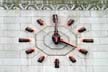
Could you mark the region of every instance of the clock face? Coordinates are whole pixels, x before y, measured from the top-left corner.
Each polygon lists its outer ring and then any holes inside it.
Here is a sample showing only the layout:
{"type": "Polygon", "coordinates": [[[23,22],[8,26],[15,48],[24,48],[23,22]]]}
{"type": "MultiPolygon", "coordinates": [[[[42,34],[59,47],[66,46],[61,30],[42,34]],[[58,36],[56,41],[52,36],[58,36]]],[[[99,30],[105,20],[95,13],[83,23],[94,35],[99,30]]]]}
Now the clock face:
{"type": "MultiPolygon", "coordinates": [[[[33,39],[27,38],[19,38],[19,42],[23,43],[24,42],[32,42],[32,40],[33,40],[35,44],[35,48],[32,48],[25,50],[25,52],[27,55],[31,55],[32,53],[36,52],[36,49],[43,53],[44,54],[40,56],[37,60],[37,62],[41,63],[45,60],[47,56],[68,56],[68,59],[73,63],[75,63],[77,61],[73,54],[69,54],[72,53],[72,52],[75,53],[75,52],[78,53],[78,52],[84,56],[86,56],[87,55],[89,51],[84,48],[82,48],[79,46],[78,45],[79,42],[88,43],[92,43],[94,42],[92,38],[83,38],[83,40],[80,36],[80,34],[86,32],[87,30],[88,29],[84,26],[79,26],[79,27],[75,24],[77,24],[77,19],[73,18],[75,17],[70,17],[68,16],[66,17],[56,13],[57,14],[53,13],[55,14],[52,14],[48,16],[42,17],[44,16],[36,17],[34,24],[35,22],[35,27],[27,26],[24,30],[29,33],[34,34],[33,39]]],[[[60,67],[59,64],[60,63],[59,58],[55,58],[54,60],[54,64],[55,68],[59,68],[60,67]]]]}
{"type": "MultiPolygon", "coordinates": [[[[71,47],[65,44],[60,42],[59,44],[55,44],[52,39],[52,37],[54,33],[54,28],[53,24],[50,26],[48,26],[43,29],[40,31],[35,35],[36,47],[43,51],[45,53],[49,55],[66,55],[66,54],[74,49],[74,47],[71,47]]],[[[77,38],[75,34],[64,26],[59,26],[58,29],[60,31],[58,31],[62,39],[63,38],[66,42],[73,43],[76,45],[76,42],[77,38]]]]}

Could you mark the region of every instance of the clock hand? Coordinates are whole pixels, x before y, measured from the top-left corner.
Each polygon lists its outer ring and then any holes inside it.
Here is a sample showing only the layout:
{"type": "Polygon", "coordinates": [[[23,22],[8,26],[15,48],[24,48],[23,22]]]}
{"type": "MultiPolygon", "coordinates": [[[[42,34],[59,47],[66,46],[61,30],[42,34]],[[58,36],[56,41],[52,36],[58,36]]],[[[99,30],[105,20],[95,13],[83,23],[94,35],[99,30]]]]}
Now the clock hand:
{"type": "Polygon", "coordinates": [[[55,44],[58,44],[60,41],[60,35],[57,33],[55,33],[52,35],[52,39],[55,44]]]}
{"type": "MultiPolygon", "coordinates": [[[[67,42],[62,39],[59,40],[61,41],[59,42],[64,43],[71,46],[75,48],[80,48],[78,47],[76,46],[67,42]]],[[[81,47],[78,51],[83,54],[85,55],[89,52],[85,49],[83,49],[81,47]]]]}
{"type": "Polygon", "coordinates": [[[54,32],[58,32],[57,23],[58,25],[58,18],[57,14],[54,14],[53,17],[53,21],[55,25],[55,27],[54,32]]]}
{"type": "Polygon", "coordinates": [[[59,42],[64,43],[71,46],[75,48],[76,48],[78,47],[74,45],[67,42],[62,39],[59,40],[61,41],[59,42]]]}
{"type": "Polygon", "coordinates": [[[58,32],[58,24],[57,26],[58,22],[58,17],[55,13],[53,16],[53,21],[55,25],[54,28],[54,34],[52,35],[52,39],[55,44],[58,44],[60,40],[60,34],[58,32]]]}

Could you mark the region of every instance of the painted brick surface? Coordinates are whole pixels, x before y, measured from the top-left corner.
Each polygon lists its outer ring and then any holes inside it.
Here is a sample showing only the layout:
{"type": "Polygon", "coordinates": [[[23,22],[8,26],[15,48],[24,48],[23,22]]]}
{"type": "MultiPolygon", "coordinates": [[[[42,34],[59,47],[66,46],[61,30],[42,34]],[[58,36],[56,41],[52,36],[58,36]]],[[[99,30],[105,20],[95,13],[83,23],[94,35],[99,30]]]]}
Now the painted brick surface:
{"type": "Polygon", "coordinates": [[[22,11],[0,10],[0,72],[73,72],[71,71],[78,72],[107,72],[108,70],[108,29],[108,16],[107,11],[55,11],[32,11],[34,10],[28,11],[22,10],[22,11]],[[51,56],[47,56],[47,57],[44,62],[45,63],[39,64],[37,61],[38,57],[43,54],[40,50],[36,49],[36,53],[31,54],[33,55],[28,56],[25,54],[25,50],[31,47],[35,47],[35,41],[34,41],[31,43],[19,43],[18,40],[19,37],[32,37],[34,40],[34,35],[30,33],[25,32],[24,30],[26,26],[31,26],[35,28],[36,28],[36,32],[40,31],[38,30],[44,28],[43,26],[42,28],[36,25],[36,19],[41,18],[45,19],[47,25],[44,26],[50,25],[51,20],[50,19],[52,14],[56,13],[60,16],[60,21],[63,23],[67,23],[65,22],[68,18],[72,18],[76,20],[77,21],[75,24],[75,29],[79,26],[84,26],[89,30],[79,35],[79,37],[92,38],[93,38],[95,42],[92,44],[86,44],[79,41],[78,40],[78,45],[84,48],[88,49],[89,53],[86,60],[84,57],[84,56],[77,52],[72,52],[69,54],[73,53],[78,60],[75,64],[71,63],[67,58],[68,57],[51,56]],[[60,57],[60,67],[59,69],[55,69],[53,63],[54,59],[58,57],[59,59],[60,57]],[[62,19],[63,17],[64,21],[62,19]]]}

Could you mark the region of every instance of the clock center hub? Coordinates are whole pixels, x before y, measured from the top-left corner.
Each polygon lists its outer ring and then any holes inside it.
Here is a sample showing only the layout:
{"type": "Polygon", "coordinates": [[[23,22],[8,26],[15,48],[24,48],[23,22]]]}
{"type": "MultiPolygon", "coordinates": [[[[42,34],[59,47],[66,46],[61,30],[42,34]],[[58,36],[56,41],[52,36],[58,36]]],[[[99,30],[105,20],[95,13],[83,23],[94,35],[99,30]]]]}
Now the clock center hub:
{"type": "MultiPolygon", "coordinates": [[[[66,46],[68,45],[66,45],[61,43],[55,44],[52,39],[52,36],[54,32],[52,31],[50,32],[45,35],[44,42],[45,45],[52,49],[62,49],[66,46]]],[[[69,37],[64,34],[65,33],[60,32],[59,33],[62,39],[63,38],[64,39],[68,42],[69,42],[69,37]]]]}

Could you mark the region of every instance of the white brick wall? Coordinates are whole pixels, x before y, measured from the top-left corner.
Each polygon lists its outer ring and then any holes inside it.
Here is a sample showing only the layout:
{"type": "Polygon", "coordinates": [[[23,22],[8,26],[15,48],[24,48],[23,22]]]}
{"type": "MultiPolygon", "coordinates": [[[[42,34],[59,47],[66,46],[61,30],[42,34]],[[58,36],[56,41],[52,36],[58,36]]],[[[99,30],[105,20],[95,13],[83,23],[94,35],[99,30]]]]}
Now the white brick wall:
{"type": "MultiPolygon", "coordinates": [[[[108,16],[107,11],[55,11],[57,12],[51,11],[52,12],[44,11],[14,11],[8,10],[10,11],[0,10],[0,72],[73,72],[71,71],[78,72],[107,72],[108,70],[108,29],[108,16]],[[89,30],[79,35],[79,39],[81,37],[89,38],[93,38],[95,42],[92,44],[86,44],[78,41],[78,45],[89,50],[90,53],[89,54],[87,58],[88,59],[84,59],[84,56],[80,56],[80,53],[78,54],[75,53],[76,56],[74,57],[78,58],[77,62],[74,64],[69,61],[67,57],[59,57],[60,59],[60,67],[59,69],[55,69],[53,63],[55,56],[48,56],[44,62],[45,63],[41,64],[37,63],[37,60],[40,55],[44,55],[43,54],[41,51],[37,50],[35,51],[37,52],[32,55],[28,56],[26,56],[25,51],[28,47],[29,48],[35,47],[34,43],[18,43],[18,38],[21,37],[32,37],[35,35],[24,31],[24,28],[27,26],[33,26],[34,28],[37,27],[37,32],[42,28],[38,26],[36,24],[36,19],[41,17],[46,20],[46,24],[50,25],[50,19],[52,14],[53,14],[56,13],[61,16],[64,20],[60,19],[61,23],[65,23],[64,24],[67,22],[62,22],[66,20],[64,19],[72,18],[78,21],[74,23],[77,25],[74,25],[76,29],[79,26],[84,26],[89,30]],[[34,55],[36,56],[33,56],[34,55]]],[[[45,27],[41,27],[43,28],[45,27]]]]}

